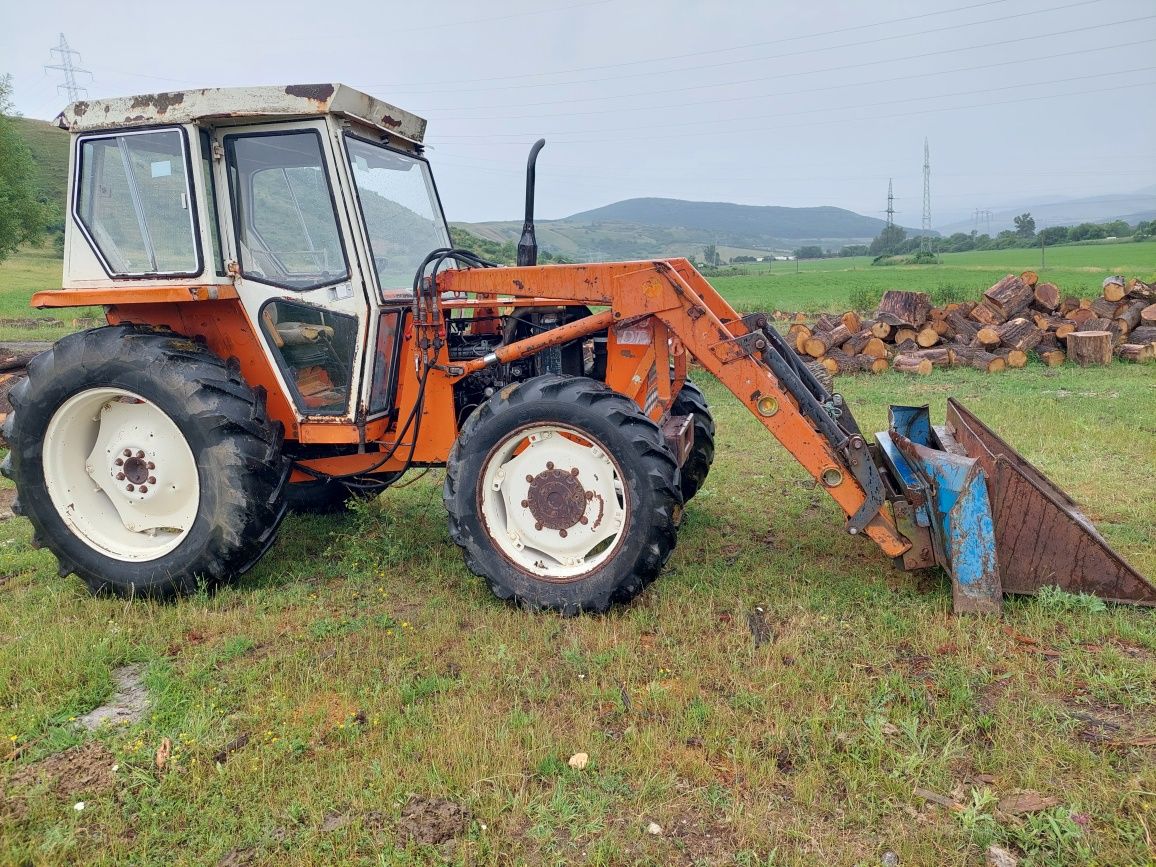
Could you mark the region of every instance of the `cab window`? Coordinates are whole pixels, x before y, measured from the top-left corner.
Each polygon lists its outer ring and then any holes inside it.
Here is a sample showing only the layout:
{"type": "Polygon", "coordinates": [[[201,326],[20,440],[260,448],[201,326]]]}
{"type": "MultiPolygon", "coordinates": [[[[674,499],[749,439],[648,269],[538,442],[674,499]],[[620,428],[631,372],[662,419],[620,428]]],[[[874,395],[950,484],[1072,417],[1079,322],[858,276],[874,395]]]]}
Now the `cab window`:
{"type": "Polygon", "coordinates": [[[78,181],[73,213],[86,238],[111,276],[194,276],[202,271],[186,138],[181,129],[161,129],[85,137],[79,140],[78,181]]]}
{"type": "Polygon", "coordinates": [[[349,273],[319,134],[314,129],[284,133],[257,133],[225,136],[225,140],[241,270],[246,278],[293,290],[315,289],[347,280],[349,273]]]}
{"type": "Polygon", "coordinates": [[[432,250],[449,245],[449,236],[428,166],[425,161],[355,137],[347,136],[346,143],[359,203],[380,289],[411,289],[416,270],[422,261],[432,250]]]}

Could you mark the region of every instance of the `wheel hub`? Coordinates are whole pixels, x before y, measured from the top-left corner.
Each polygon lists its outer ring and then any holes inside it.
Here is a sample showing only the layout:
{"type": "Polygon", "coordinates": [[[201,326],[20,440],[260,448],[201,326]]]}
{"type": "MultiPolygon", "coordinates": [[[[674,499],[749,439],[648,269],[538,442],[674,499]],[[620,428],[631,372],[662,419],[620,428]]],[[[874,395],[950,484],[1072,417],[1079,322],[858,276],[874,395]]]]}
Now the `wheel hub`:
{"type": "Polygon", "coordinates": [[[602,445],[583,432],[547,422],[515,431],[492,449],[483,466],[479,495],[483,523],[494,542],[517,567],[542,580],[562,582],[577,580],[611,559],[627,520],[627,497],[618,466],[602,445]]]}
{"type": "Polygon", "coordinates": [[[144,449],[126,447],[109,450],[117,456],[113,459],[110,473],[117,483],[117,487],[128,493],[140,495],[147,495],[151,487],[157,485],[156,465],[152,458],[156,455],[147,455],[144,449]]]}
{"type": "Polygon", "coordinates": [[[525,505],[534,517],[538,529],[543,527],[564,533],[578,523],[586,523],[585,513],[590,495],[578,479],[580,471],[576,467],[568,471],[556,468],[551,461],[545,470],[530,480],[525,505]]]}

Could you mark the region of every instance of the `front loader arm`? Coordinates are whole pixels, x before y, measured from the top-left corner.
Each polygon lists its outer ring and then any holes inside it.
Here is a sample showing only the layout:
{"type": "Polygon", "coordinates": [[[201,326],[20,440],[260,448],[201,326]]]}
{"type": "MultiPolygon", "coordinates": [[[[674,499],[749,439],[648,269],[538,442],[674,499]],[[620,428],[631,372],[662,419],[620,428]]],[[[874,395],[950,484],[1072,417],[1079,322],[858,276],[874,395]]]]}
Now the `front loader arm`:
{"type": "MultiPolygon", "coordinates": [[[[822,390],[762,317],[741,317],[685,259],[599,264],[445,271],[438,277],[438,290],[489,296],[531,297],[610,307],[605,323],[630,323],[649,316],[657,318],[707,370],[717,377],[797,460],[849,516],[847,528],[850,533],[864,532],[891,557],[901,556],[912,544],[899,533],[885,503],[883,485],[852,415],[822,390]]],[[[518,343],[506,348],[516,352],[518,343]]]]}

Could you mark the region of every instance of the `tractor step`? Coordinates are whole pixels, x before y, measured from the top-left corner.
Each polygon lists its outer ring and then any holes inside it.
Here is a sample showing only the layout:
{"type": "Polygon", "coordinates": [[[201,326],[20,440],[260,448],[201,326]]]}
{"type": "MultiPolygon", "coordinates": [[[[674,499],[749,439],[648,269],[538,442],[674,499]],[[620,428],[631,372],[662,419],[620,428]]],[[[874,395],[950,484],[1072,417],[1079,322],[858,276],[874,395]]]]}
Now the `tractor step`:
{"type": "Polygon", "coordinates": [[[891,407],[890,429],[876,436],[881,461],[904,500],[903,510],[912,512],[913,529],[930,535],[934,560],[951,574],[955,612],[996,613],[1001,610],[1003,593],[1032,594],[1044,586],[1056,586],[1071,592],[1091,594],[1116,603],[1156,605],[1156,588],[1113,551],[1072,499],[958,402],[949,398],[946,427],[932,428],[927,407],[891,407]]]}

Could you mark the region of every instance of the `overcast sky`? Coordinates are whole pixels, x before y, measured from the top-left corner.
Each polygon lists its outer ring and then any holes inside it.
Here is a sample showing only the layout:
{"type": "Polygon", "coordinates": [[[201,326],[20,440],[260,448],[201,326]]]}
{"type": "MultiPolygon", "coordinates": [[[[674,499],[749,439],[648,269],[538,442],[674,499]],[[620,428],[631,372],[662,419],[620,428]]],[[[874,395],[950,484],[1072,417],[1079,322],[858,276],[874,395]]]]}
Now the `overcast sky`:
{"type": "Polygon", "coordinates": [[[1156,7],[1152,0],[882,0],[874,2],[656,2],[652,0],[556,0],[496,2],[341,0],[325,4],[280,2],[113,3],[5,0],[0,22],[0,71],[13,73],[16,107],[29,117],[51,118],[68,101],[55,89],[61,74],[43,70],[62,28],[90,76],[79,77],[92,98],[192,87],[341,81],[430,119],[427,142],[448,217],[455,220],[520,219],[525,152],[539,135],[549,140],[538,164],[538,216],[559,217],[628,197],[651,196],[792,206],[835,205],[878,216],[884,210],[888,177],[894,178],[898,223],[920,225],[923,139],[931,140],[933,224],[940,225],[984,209],[1045,199],[1131,192],[1156,184],[1156,7]]]}

